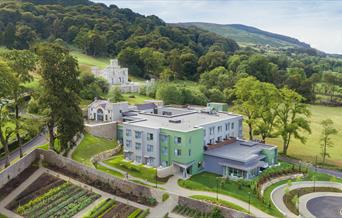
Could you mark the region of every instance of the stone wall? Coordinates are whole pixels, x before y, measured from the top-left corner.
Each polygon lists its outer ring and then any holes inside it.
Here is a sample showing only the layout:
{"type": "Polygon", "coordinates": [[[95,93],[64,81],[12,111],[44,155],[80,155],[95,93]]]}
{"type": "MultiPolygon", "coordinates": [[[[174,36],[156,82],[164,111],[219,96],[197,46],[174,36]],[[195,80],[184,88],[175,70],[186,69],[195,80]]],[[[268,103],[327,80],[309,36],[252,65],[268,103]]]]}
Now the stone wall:
{"type": "Polygon", "coordinates": [[[119,144],[118,146],[113,149],[107,150],[95,155],[91,158],[91,162],[93,163],[97,163],[98,162],[103,161],[112,157],[120,152],[122,148],[123,147],[119,144]]]}
{"type": "Polygon", "coordinates": [[[132,182],[114,177],[109,174],[99,171],[94,168],[90,168],[86,166],[80,164],[72,160],[59,155],[54,152],[38,149],[37,152],[39,152],[39,156],[42,160],[50,165],[60,168],[64,169],[81,177],[88,178],[86,179],[93,182],[100,181],[109,184],[113,189],[117,189],[124,193],[130,194],[138,196],[151,197],[156,197],[158,196],[153,196],[151,190],[147,187],[140,185],[136,184],[132,182]]]}
{"type": "Polygon", "coordinates": [[[115,140],[117,139],[117,123],[115,122],[108,122],[108,123],[90,124],[85,124],[85,131],[95,136],[115,140]]]}
{"type": "Polygon", "coordinates": [[[160,168],[157,168],[157,176],[160,178],[164,178],[175,174],[176,172],[177,174],[177,171],[173,165],[172,166],[160,168]]]}
{"type": "Polygon", "coordinates": [[[11,165],[2,171],[0,173],[0,188],[1,188],[9,181],[17,176],[34,162],[36,158],[36,153],[37,152],[33,151],[28,154],[29,155],[24,156],[21,160],[11,165]]]}
{"type": "Polygon", "coordinates": [[[211,210],[215,207],[219,208],[221,210],[221,214],[226,218],[246,218],[253,217],[245,213],[237,211],[233,209],[228,208],[219,206],[209,203],[203,201],[195,200],[190,198],[179,196],[178,200],[178,204],[184,206],[206,213],[209,213],[213,211],[211,210]]]}

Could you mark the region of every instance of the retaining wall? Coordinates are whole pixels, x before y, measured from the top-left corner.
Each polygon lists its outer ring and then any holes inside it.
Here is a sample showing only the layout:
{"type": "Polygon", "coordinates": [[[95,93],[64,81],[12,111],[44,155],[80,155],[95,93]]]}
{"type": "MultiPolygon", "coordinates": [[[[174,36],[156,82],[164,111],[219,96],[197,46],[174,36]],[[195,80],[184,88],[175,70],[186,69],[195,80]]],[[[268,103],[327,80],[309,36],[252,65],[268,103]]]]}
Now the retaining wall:
{"type": "Polygon", "coordinates": [[[212,212],[213,208],[216,207],[220,209],[222,215],[226,218],[246,218],[253,217],[245,213],[234,210],[229,208],[223,207],[206,202],[192,199],[190,198],[179,196],[178,200],[178,204],[184,206],[186,206],[190,208],[195,209],[201,212],[208,213],[212,212]]]}
{"type": "Polygon", "coordinates": [[[85,131],[95,136],[109,139],[113,139],[116,140],[117,138],[117,123],[115,122],[109,122],[107,123],[89,124],[85,124],[85,131]]]}
{"type": "Polygon", "coordinates": [[[21,160],[16,162],[8,167],[2,171],[0,171],[0,188],[1,188],[8,182],[12,179],[16,177],[23,171],[33,163],[36,159],[36,150],[34,150],[27,155],[22,158],[21,160]]]}

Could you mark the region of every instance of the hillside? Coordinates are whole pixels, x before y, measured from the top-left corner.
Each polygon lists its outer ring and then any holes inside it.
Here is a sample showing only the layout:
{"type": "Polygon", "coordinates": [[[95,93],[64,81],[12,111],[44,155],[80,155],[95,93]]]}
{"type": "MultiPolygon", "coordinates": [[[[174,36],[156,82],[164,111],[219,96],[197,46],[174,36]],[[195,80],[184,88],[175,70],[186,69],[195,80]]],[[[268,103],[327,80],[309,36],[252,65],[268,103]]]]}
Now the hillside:
{"type": "Polygon", "coordinates": [[[187,23],[178,23],[174,25],[186,27],[195,26],[208,31],[213,32],[222,36],[233,39],[241,45],[260,45],[265,46],[267,45],[278,48],[296,47],[305,48],[310,48],[310,45],[303,42],[301,42],[297,39],[290,37],[282,35],[261,30],[257,28],[249,26],[238,24],[229,24],[225,25],[210,23],[192,22],[187,23]]]}

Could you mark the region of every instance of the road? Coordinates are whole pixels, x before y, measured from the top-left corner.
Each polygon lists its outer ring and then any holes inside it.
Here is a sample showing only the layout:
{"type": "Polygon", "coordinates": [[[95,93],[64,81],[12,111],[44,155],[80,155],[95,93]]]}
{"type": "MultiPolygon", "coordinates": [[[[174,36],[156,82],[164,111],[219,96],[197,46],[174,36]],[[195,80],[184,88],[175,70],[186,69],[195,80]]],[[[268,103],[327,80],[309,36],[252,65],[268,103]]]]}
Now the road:
{"type": "MultiPolygon", "coordinates": [[[[23,153],[30,151],[33,147],[43,145],[47,143],[49,143],[48,142],[45,135],[41,132],[40,134],[33,138],[33,139],[22,146],[23,150],[23,153]]],[[[10,161],[12,161],[19,157],[20,155],[20,153],[19,148],[10,153],[10,161]]],[[[4,168],[5,164],[5,157],[2,157],[0,160],[0,169],[4,168]]]]}
{"type": "Polygon", "coordinates": [[[331,187],[338,188],[342,190],[342,184],[340,183],[331,182],[325,181],[318,181],[314,182],[310,181],[304,181],[302,182],[293,182],[291,186],[289,188],[287,184],[286,184],[279,186],[272,191],[271,195],[271,199],[273,203],[282,214],[286,217],[296,217],[298,216],[294,214],[288,209],[283,200],[283,198],[286,192],[286,190],[287,186],[289,191],[296,189],[315,186],[318,187],[331,187]]]}
{"type": "MultiPolygon", "coordinates": [[[[342,178],[342,172],[340,171],[333,170],[321,168],[317,167],[317,172],[318,172],[331,175],[336,177],[338,178],[342,178]]],[[[279,160],[280,160],[291,163],[296,164],[304,164],[301,161],[290,158],[289,157],[279,156],[279,160]]],[[[312,170],[315,170],[315,167],[311,165],[311,166],[308,167],[312,170]]]]}
{"type": "Polygon", "coordinates": [[[314,198],[308,201],[306,206],[309,211],[316,217],[342,217],[341,211],[342,209],[342,197],[328,196],[322,196],[324,197],[320,197],[314,198]]]}

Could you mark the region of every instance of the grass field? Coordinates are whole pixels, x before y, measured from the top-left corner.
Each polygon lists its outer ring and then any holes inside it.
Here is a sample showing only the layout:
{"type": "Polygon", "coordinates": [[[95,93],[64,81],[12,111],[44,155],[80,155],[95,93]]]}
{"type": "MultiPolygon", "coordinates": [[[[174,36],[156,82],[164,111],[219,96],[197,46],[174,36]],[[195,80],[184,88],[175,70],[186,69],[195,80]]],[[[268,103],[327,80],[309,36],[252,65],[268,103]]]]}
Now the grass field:
{"type": "MultiPolygon", "coordinates": [[[[338,166],[339,169],[342,169],[342,149],[341,145],[342,139],[342,107],[332,107],[316,105],[310,105],[309,107],[312,114],[310,119],[311,123],[310,124],[312,132],[310,135],[307,135],[307,142],[303,145],[299,140],[293,139],[291,143],[287,154],[296,158],[312,162],[316,161],[315,160],[315,156],[318,155],[318,160],[321,161],[320,152],[321,154],[320,139],[322,128],[320,122],[325,119],[329,118],[334,121],[334,126],[339,132],[338,134],[332,137],[335,146],[328,149],[331,156],[327,158],[327,163],[338,166]]],[[[282,151],[282,142],[280,138],[276,138],[274,139],[268,139],[267,143],[275,144],[279,146],[279,151],[282,151]]],[[[245,135],[247,132],[245,129],[245,135]]]]}
{"type": "Polygon", "coordinates": [[[116,145],[114,141],[108,140],[101,138],[96,137],[89,134],[85,134],[84,138],[73,153],[72,155],[72,159],[90,167],[94,167],[90,160],[92,156],[96,155],[97,154],[106,150],[113,149],[116,145]]]}
{"type": "Polygon", "coordinates": [[[124,98],[124,101],[126,101],[130,104],[143,104],[144,102],[144,100],[149,100],[153,99],[147,96],[142,95],[135,93],[125,93],[123,94],[122,94],[124,98]]]}

